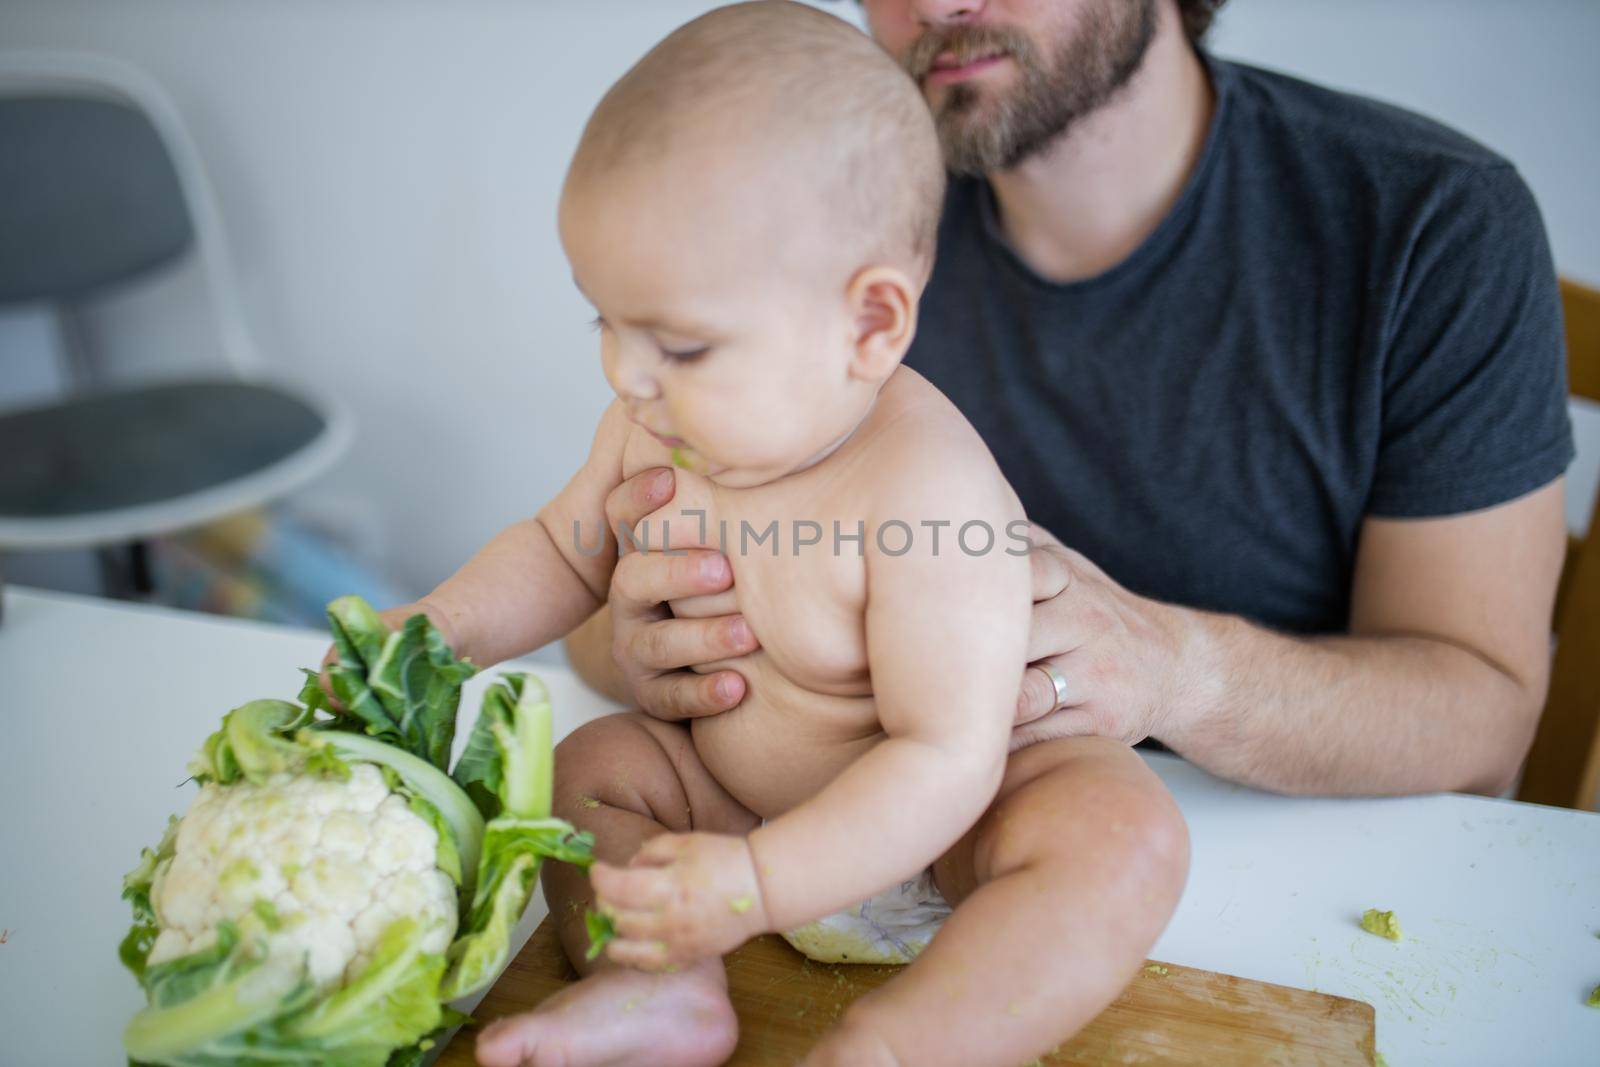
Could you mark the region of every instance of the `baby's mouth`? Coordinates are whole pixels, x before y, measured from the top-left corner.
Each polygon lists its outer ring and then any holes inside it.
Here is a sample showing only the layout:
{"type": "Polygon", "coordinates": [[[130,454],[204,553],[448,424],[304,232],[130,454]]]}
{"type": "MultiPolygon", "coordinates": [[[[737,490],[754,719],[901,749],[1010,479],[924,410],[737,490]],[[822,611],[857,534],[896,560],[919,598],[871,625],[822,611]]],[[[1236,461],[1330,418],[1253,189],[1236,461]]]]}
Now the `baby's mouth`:
{"type": "Polygon", "coordinates": [[[638,417],[630,413],[629,418],[635,425],[644,430],[665,447],[672,448],[681,448],[687,445],[686,440],[682,438],[663,434],[655,430],[638,417]]]}

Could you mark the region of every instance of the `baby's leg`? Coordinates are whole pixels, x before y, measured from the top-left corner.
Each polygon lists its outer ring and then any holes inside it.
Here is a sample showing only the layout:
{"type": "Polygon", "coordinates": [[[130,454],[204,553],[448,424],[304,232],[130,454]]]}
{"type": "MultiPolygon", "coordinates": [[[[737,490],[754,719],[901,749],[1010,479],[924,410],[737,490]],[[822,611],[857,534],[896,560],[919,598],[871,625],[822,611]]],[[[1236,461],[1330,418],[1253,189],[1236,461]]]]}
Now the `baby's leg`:
{"type": "Polygon", "coordinates": [[[836,1032],[823,1040],[806,1064],[896,1064],[902,1067],[1012,1067],[1041,1055],[1077,1031],[1111,1002],[1130,981],[1174,911],[1186,880],[1189,842],[1181,815],[1158,777],[1124,744],[1100,738],[1072,738],[1041,743],[1012,754],[999,795],[981,821],[934,866],[937,884],[956,910],[921,956],[890,983],[855,1003],[836,1032]]]}
{"type": "MultiPolygon", "coordinates": [[[[486,1067],[615,1065],[636,1064],[652,1067],[691,1067],[721,1063],[730,1055],[737,1039],[737,1021],[727,995],[722,961],[710,959],[674,973],[650,974],[584,958],[588,943],[583,914],[593,899],[586,874],[567,864],[545,863],[542,885],[564,949],[584,980],[541,1004],[536,1011],[500,1020],[480,1034],[476,1056],[486,1067]]],[[[664,723],[638,713],[609,716],[581,727],[555,749],[554,814],[596,835],[596,856],[612,864],[625,864],[648,838],[664,832],[710,831],[743,834],[759,825],[759,819],[724,790],[701,764],[685,725],[664,723]]]]}

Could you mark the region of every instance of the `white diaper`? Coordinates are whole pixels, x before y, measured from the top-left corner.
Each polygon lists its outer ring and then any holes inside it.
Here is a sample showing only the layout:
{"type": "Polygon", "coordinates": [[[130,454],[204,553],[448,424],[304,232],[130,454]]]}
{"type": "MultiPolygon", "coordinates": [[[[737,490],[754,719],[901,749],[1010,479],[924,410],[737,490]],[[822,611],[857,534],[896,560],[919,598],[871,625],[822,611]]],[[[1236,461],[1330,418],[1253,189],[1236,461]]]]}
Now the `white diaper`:
{"type": "Polygon", "coordinates": [[[931,871],[926,871],[853,907],[782,934],[789,943],[812,960],[829,963],[874,964],[907,964],[925,948],[952,910],[935,885],[931,871]]]}

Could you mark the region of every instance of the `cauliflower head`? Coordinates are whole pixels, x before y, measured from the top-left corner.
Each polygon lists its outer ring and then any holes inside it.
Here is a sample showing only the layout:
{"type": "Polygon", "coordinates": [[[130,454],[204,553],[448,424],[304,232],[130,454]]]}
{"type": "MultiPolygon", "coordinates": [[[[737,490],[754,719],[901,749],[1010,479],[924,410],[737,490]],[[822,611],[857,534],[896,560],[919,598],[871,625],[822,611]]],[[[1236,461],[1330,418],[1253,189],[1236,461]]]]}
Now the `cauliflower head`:
{"type": "Polygon", "coordinates": [[[415,812],[406,797],[391,790],[377,766],[359,763],[345,779],[274,774],[261,783],[205,784],[178,825],[173,855],[154,872],[150,897],[159,930],[145,964],[158,964],[214,945],[222,921],[239,924],[261,919],[268,952],[303,955],[311,981],[320,986],[351,979],[369,963],[388,924],[406,915],[420,921],[422,951],[442,955],[455,935],[458,908],[456,880],[436,863],[441,835],[433,820],[415,812]]]}

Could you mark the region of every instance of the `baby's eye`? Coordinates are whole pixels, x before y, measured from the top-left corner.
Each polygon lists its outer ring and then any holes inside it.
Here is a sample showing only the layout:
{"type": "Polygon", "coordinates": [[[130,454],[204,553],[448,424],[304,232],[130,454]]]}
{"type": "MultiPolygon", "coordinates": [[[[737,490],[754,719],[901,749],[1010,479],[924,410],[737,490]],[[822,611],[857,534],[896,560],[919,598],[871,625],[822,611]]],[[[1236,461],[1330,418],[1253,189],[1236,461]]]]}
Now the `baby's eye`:
{"type": "Polygon", "coordinates": [[[670,349],[658,346],[662,356],[668,363],[685,364],[696,362],[707,354],[710,350],[710,346],[701,346],[690,349],[670,349]]]}
{"type": "Polygon", "coordinates": [[[597,315],[590,320],[589,325],[592,330],[598,331],[604,328],[606,324],[602,316],[597,315]]]}

